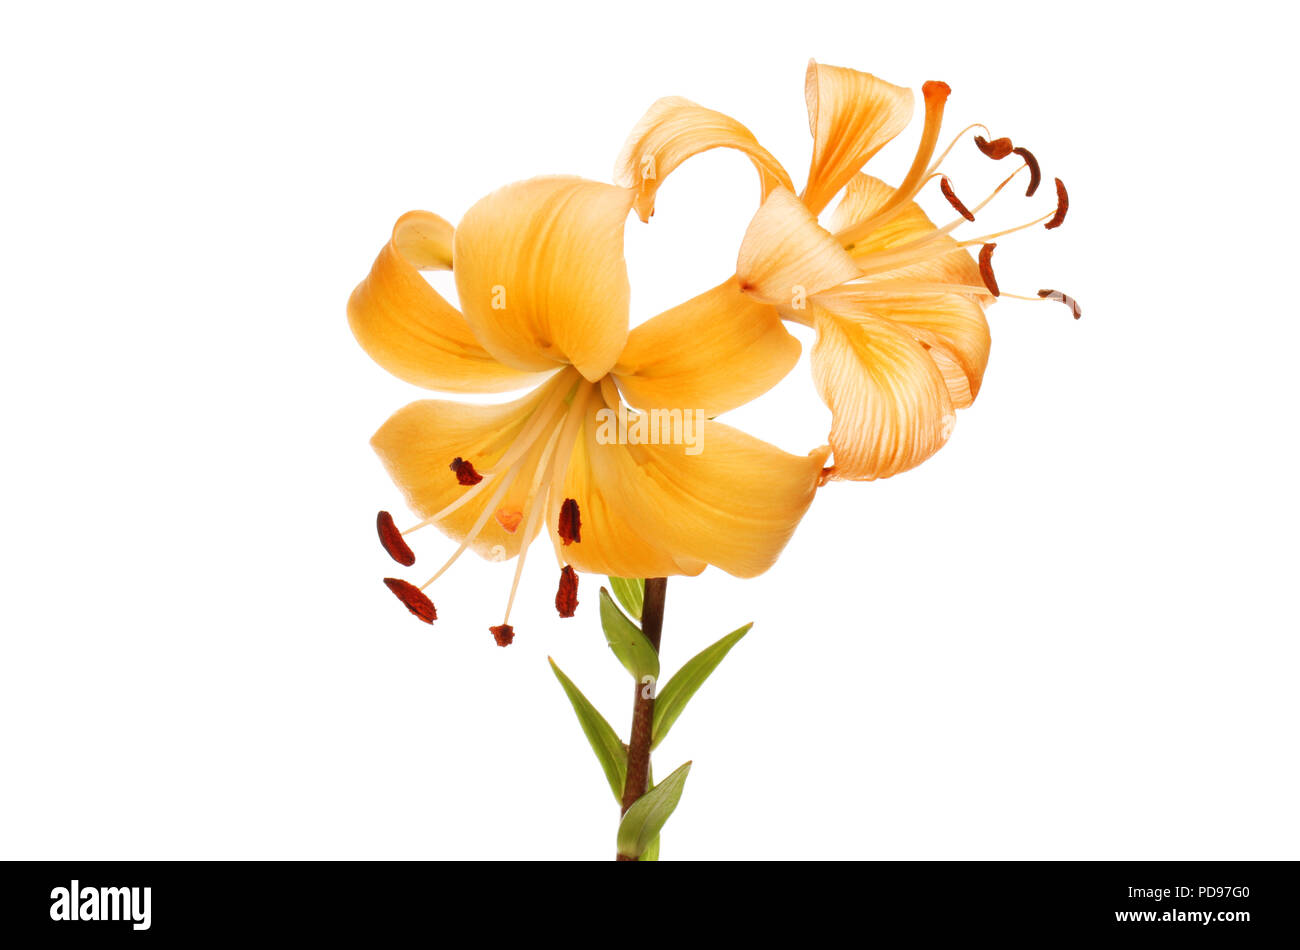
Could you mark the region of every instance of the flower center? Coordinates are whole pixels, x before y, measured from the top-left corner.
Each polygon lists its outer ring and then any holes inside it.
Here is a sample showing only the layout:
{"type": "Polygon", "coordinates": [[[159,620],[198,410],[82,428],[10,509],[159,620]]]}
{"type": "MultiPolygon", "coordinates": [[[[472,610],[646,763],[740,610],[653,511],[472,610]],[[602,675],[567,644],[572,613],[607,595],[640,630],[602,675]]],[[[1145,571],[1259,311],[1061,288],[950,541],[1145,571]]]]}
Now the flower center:
{"type": "Polygon", "coordinates": [[[912,201],[926,184],[937,178],[942,195],[960,217],[922,236],[875,253],[858,255],[862,268],[858,279],[848,285],[855,293],[953,293],[1002,296],[1031,301],[1046,300],[1067,303],[1076,319],[1082,314],[1076,302],[1060,291],[1044,290],[1034,296],[1001,293],[994,276],[991,259],[995,239],[1041,224],[1051,231],[1063,224],[1069,204],[1064,182],[1055,178],[1056,203],[1051,211],[1014,227],[970,238],[957,235],[958,230],[975,222],[977,217],[1022,171],[1030,174],[1025,197],[1035,196],[1043,176],[1037,158],[1027,148],[1015,146],[1009,138],[988,139],[981,135],[974,135],[974,145],[987,157],[998,162],[1014,154],[1023,162],[971,209],[958,196],[951,178],[940,170],[943,162],[966,134],[974,130],[989,131],[983,124],[972,124],[958,133],[937,159],[933,157],[950,88],[942,82],[928,82],[922,87],[925,101],[925,122],[918,150],[907,175],[896,191],[875,212],[834,234],[845,250],[852,252],[859,242],[908,211],[912,201]],[[979,262],[983,286],[905,279],[889,276],[899,269],[936,260],[972,247],[980,247],[979,262]]]}
{"type": "MultiPolygon", "coordinates": [[[[592,399],[599,395],[596,385],[579,377],[574,370],[563,371],[548,385],[548,390],[502,457],[480,473],[471,458],[458,456],[450,461],[449,469],[466,491],[452,503],[408,529],[399,533],[386,511],[379,514],[378,527],[381,542],[392,558],[408,567],[415,559],[404,537],[424,526],[441,522],[468,503],[486,500],[480,513],[453,554],[424,584],[417,586],[395,579],[385,579],[391,591],[419,618],[430,623],[437,615],[425,591],[440,578],[480,536],[491,519],[512,536],[524,526],[515,572],[501,623],[490,628],[499,646],[507,646],[515,635],[509,621],[530,545],[548,509],[558,509],[557,529],[551,539],[561,571],[556,607],[561,617],[572,617],[577,604],[577,574],[564,556],[564,547],[580,542],[581,516],[576,499],[562,497],[564,479],[592,399]],[[526,491],[518,502],[504,504],[508,492],[523,477],[529,477],[526,491]]],[[[497,550],[503,558],[506,551],[498,545],[497,550]]]]}

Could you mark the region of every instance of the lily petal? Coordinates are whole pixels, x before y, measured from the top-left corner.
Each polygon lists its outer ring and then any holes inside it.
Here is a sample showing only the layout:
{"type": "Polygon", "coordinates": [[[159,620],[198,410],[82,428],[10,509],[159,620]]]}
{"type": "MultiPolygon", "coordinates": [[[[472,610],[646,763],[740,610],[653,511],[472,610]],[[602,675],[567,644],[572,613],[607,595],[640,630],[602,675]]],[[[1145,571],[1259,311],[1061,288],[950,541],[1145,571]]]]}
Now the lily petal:
{"type": "Polygon", "coordinates": [[[398,378],[422,387],[456,393],[490,393],[519,389],[537,381],[539,376],[502,365],[480,345],[461,313],[436,292],[420,274],[419,269],[445,269],[451,266],[452,228],[445,220],[429,212],[414,211],[402,216],[396,223],[390,241],[382,248],[368,276],[354,289],[348,304],[349,324],[358,342],[376,362],[398,378]]]}
{"type": "Polygon", "coordinates": [[[619,387],[630,403],[641,409],[697,409],[711,417],[744,404],[770,389],[794,367],[801,352],[801,343],[784,328],[777,310],[742,293],[735,277],[653,318],[631,330],[626,348],[614,370],[619,387]]]}
{"type": "MultiPolygon", "coordinates": [[[[414,402],[396,412],[374,435],[370,442],[396,485],[402,491],[410,508],[424,519],[438,513],[473,489],[461,485],[449,465],[457,458],[466,459],[482,472],[491,471],[536,413],[556,394],[557,388],[569,388],[577,378],[570,371],[520,399],[497,405],[470,404],[433,399],[414,402]]],[[[522,528],[510,533],[497,518],[489,516],[470,546],[477,554],[496,560],[514,556],[529,539],[522,528]]],[[[477,496],[435,523],[439,529],[457,541],[464,541],[495,493],[495,482],[476,486],[477,496]]],[[[506,496],[498,502],[498,509],[512,510],[532,483],[546,439],[540,439],[528,450],[506,496]]]]}
{"type": "Polygon", "coordinates": [[[680,97],[664,97],[653,103],[631,132],[616,161],[614,179],[618,184],[636,190],[635,210],[644,223],[653,214],[656,191],[668,175],[690,157],[713,148],[725,147],[739,150],[748,156],[759,174],[763,199],[778,185],[794,191],[789,175],[777,160],[761,146],[749,130],[733,118],[680,97]]]}
{"type": "MultiPolygon", "coordinates": [[[[771,567],[812,500],[828,451],[825,446],[803,457],[794,456],[720,423],[703,421],[698,454],[689,454],[687,445],[664,444],[644,445],[615,444],[601,436],[596,408],[617,409],[600,399],[593,400],[593,414],[574,453],[561,497],[576,498],[584,523],[582,541],[565,548],[565,555],[579,570],[623,576],[667,576],[671,574],[698,574],[709,563],[740,578],[754,576],[771,567]]],[[[551,530],[556,531],[559,505],[554,502],[549,516],[551,530]]]]}
{"type": "Polygon", "coordinates": [[[751,221],[743,238],[738,257],[737,274],[742,290],[767,303],[785,308],[803,309],[807,297],[856,277],[861,269],[829,232],[821,227],[807,207],[788,190],[778,187],[764,202],[751,221]]]}
{"type": "Polygon", "coordinates": [[[834,455],[831,478],[865,480],[888,477],[918,465],[945,444],[955,420],[954,409],[943,374],[922,345],[901,326],[865,313],[837,314],[815,304],[813,321],[818,334],[811,355],[815,386],[833,414],[830,442],[834,455]]]}
{"type": "Polygon", "coordinates": [[[571,362],[588,380],[597,380],[612,368],[628,337],[629,284],[623,253],[623,229],[634,194],[630,190],[575,177],[538,177],[503,187],[472,206],[455,232],[454,250],[456,282],[465,318],[486,349],[502,362],[519,369],[538,371],[571,362]]]}
{"type": "Polygon", "coordinates": [[[859,285],[850,284],[821,299],[830,307],[846,303],[854,313],[861,313],[896,324],[925,347],[947,382],[950,396],[955,408],[967,408],[978,394],[989,357],[991,336],[982,306],[968,295],[936,293],[912,294],[886,294],[873,291],[870,283],[859,285]]]}
{"type": "Polygon", "coordinates": [[[814,215],[818,214],[867,161],[907,126],[914,108],[914,98],[911,90],[891,84],[869,74],[845,68],[821,65],[811,60],[806,74],[805,89],[810,129],[814,144],[808,179],[802,198],[814,215]]]}

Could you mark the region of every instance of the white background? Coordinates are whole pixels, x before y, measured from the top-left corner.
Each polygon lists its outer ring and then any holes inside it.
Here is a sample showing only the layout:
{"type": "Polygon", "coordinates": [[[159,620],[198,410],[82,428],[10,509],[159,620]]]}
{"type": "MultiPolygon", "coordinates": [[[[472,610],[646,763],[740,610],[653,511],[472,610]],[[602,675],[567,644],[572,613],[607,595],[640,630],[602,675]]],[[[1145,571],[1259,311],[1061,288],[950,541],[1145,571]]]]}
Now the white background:
{"type": "MultiPolygon", "coordinates": [[[[624,135],[655,97],[681,94],[743,120],[801,181],[810,151],[801,86],[808,56],[915,87],[934,77],[952,85],[947,131],[978,120],[1030,147],[1073,196],[1066,227],[1003,239],[996,262],[1003,289],[1066,288],[1086,309],[1076,324],[1062,307],[1004,301],[990,311],[995,345],[983,392],[935,459],[891,481],[824,489],[781,560],[763,579],[739,582],[716,571],[670,583],[663,656],[668,670],[743,621],[757,621],[655,755],[661,775],[689,757],[695,764],[681,805],[664,832],[663,858],[1297,858],[1295,382],[1293,32],[1277,5],[713,3],[679,4],[9,5],[0,29],[4,467],[3,664],[0,668],[0,855],[18,858],[610,858],[618,812],[545,658],[552,655],[622,731],[631,710],[630,682],[604,645],[595,615],[597,578],[584,577],[577,619],[554,617],[554,560],[544,551],[526,574],[510,650],[491,643],[514,566],[464,559],[433,591],[442,618],[431,629],[408,615],[378,581],[395,569],[374,540],[374,511],[402,504],[366,442],[391,411],[425,394],[384,374],[351,340],[343,307],[402,211],[426,207],[454,221],[480,196],[512,180],[558,171],[607,180],[624,135]]],[[[664,186],[653,225],[628,224],[635,320],[684,299],[729,274],[758,189],[743,157],[715,152],[691,162],[664,186]]],[[[800,453],[824,441],[828,421],[802,365],[779,388],[728,420],[800,453]]],[[[1000,171],[963,146],[952,166],[968,200],[1000,171]]],[[[871,168],[896,182],[910,159],[917,122],[871,168]]],[[[996,212],[1008,224],[1050,208],[1050,186],[1034,201],[1012,198],[996,212]]],[[[432,533],[416,539],[422,564],[437,564],[453,545],[432,533]]]]}

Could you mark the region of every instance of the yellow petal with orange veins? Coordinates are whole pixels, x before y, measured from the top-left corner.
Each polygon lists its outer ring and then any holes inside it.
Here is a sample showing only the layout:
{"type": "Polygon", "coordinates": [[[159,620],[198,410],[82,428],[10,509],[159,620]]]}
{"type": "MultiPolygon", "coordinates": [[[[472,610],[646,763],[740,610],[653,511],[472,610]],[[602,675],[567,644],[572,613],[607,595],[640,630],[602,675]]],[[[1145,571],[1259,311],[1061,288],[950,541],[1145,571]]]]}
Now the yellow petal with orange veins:
{"type": "Polygon", "coordinates": [[[955,408],[966,408],[978,394],[989,357],[991,342],[990,330],[981,304],[970,296],[938,293],[888,294],[876,292],[870,282],[860,285],[850,284],[821,299],[825,304],[835,309],[841,304],[847,304],[851,311],[894,323],[924,346],[948,383],[949,393],[955,408]]]}
{"type": "Polygon", "coordinates": [[[614,179],[618,184],[636,190],[635,210],[644,223],[653,213],[656,192],[666,177],[687,159],[704,151],[720,147],[736,149],[747,155],[758,172],[763,199],[778,185],[794,191],[789,175],[776,159],[760,145],[749,129],[731,117],[680,97],[666,97],[656,101],[639,121],[624,144],[615,165],[614,179]]]}
{"type": "Polygon", "coordinates": [[[918,465],[937,451],[947,440],[955,420],[954,408],[943,374],[922,345],[902,327],[887,320],[856,312],[850,320],[816,305],[813,320],[818,335],[811,354],[814,381],[820,395],[832,412],[830,443],[835,457],[830,478],[865,480],[888,477],[918,465]]]}
{"type": "Polygon", "coordinates": [[[813,214],[818,214],[865,163],[907,125],[913,112],[914,98],[911,90],[888,83],[872,75],[854,70],[809,62],[805,85],[810,130],[814,140],[813,153],[803,199],[813,214]]]}
{"type": "Polygon", "coordinates": [[[742,290],[769,304],[798,311],[807,309],[807,297],[856,277],[860,268],[832,236],[818,224],[811,212],[788,190],[779,187],[764,202],[748,226],[738,255],[737,274],[742,290]]]}
{"type": "MultiPolygon", "coordinates": [[[[492,499],[499,481],[487,478],[472,488],[460,484],[449,465],[458,457],[471,462],[479,472],[490,472],[557,388],[569,388],[576,376],[564,374],[519,400],[492,406],[431,399],[414,402],[395,413],[372,437],[371,444],[412,510],[423,519],[438,513],[473,490],[474,498],[435,524],[457,542],[465,539],[492,499]]],[[[512,531],[497,518],[489,516],[471,547],[476,553],[494,560],[515,556],[530,539],[515,525],[512,531]]],[[[524,458],[501,507],[512,506],[510,497],[526,491],[538,466],[546,439],[537,439],[524,458]]]]}
{"type": "Polygon", "coordinates": [[[628,189],[572,177],[542,177],[505,186],[478,202],[467,212],[455,233],[454,250],[456,284],[466,320],[485,348],[502,362],[521,370],[541,370],[569,362],[589,380],[597,380],[612,368],[628,337],[629,285],[623,252],[624,227],[634,194],[628,189]]]}
{"type": "MultiPolygon", "coordinates": [[[[805,456],[794,456],[721,423],[702,421],[694,448],[689,444],[617,444],[601,438],[599,422],[593,417],[583,434],[570,465],[562,496],[576,498],[582,514],[582,541],[565,548],[565,556],[580,570],[624,576],[666,576],[670,574],[697,574],[708,563],[741,578],[757,575],[769,568],[784,547],[813,498],[827,454],[825,447],[805,456]]],[[[555,531],[558,508],[551,508],[550,530],[555,531]]],[[[597,399],[599,408],[615,409],[597,399]]]]}
{"type": "MultiPolygon", "coordinates": [[[[849,252],[852,258],[865,268],[871,267],[873,257],[921,239],[933,238],[924,260],[871,274],[872,281],[897,280],[946,283],[980,288],[984,286],[977,264],[971,254],[948,235],[936,235],[937,227],[915,202],[908,201],[882,218],[880,224],[855,240],[849,252]]],[[[842,199],[831,214],[829,230],[838,233],[877,214],[897,190],[875,177],[859,174],[851,180],[842,199]]],[[[995,298],[983,293],[977,297],[987,304],[995,298]]]]}
{"type": "Polygon", "coordinates": [[[802,346],[784,327],[776,310],[742,293],[734,276],[716,287],[633,328],[626,348],[614,370],[622,394],[637,408],[698,409],[711,417],[751,401],[780,381],[797,362],[802,346]]]}
{"type": "Polygon", "coordinates": [[[539,376],[502,365],[481,346],[461,313],[438,294],[418,272],[422,269],[445,269],[451,266],[452,228],[444,219],[425,211],[412,211],[398,220],[390,240],[379,253],[368,276],[355,288],[348,304],[349,324],[358,342],[377,363],[399,378],[422,387],[456,393],[490,393],[519,389],[537,382],[539,376]]]}

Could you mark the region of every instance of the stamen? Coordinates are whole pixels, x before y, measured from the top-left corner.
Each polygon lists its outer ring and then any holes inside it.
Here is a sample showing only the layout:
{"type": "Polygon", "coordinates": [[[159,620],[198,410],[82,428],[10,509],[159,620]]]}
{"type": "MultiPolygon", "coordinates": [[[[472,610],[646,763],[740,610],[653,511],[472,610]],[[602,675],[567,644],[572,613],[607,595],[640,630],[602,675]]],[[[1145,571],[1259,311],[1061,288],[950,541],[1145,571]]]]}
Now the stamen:
{"type": "Polygon", "coordinates": [[[997,238],[1024,230],[1049,220],[1055,216],[1056,212],[1054,210],[1023,224],[996,232],[991,233],[959,242],[960,246],[965,247],[986,244],[997,238]]]}
{"type": "Polygon", "coordinates": [[[460,457],[456,457],[450,464],[450,468],[455,474],[459,484],[465,486],[473,486],[482,481],[483,476],[476,471],[472,463],[460,457]]]}
{"type": "MultiPolygon", "coordinates": [[[[965,219],[960,217],[922,237],[896,246],[890,250],[870,257],[871,265],[860,270],[859,277],[865,277],[888,271],[953,252],[955,248],[940,249],[937,253],[930,246],[959,227],[965,219]]],[[[1002,181],[991,193],[972,209],[972,214],[977,214],[995,199],[998,194],[1027,166],[1022,164],[1002,181]]],[[[959,243],[963,247],[982,243],[1005,232],[1000,233],[959,243]]],[[[1017,230],[1040,222],[1036,221],[1012,230],[1017,230]]],[[[868,220],[868,225],[878,220],[874,217],[868,220]]],[[[847,231],[835,236],[841,239],[847,231]]],[[[859,226],[855,225],[852,230],[857,230],[859,226]]]]}
{"type": "Polygon", "coordinates": [[[974,129],[981,129],[986,132],[990,131],[981,123],[972,123],[955,135],[943,152],[930,165],[926,175],[930,175],[936,171],[951,152],[964,135],[974,129]]]}
{"type": "Polygon", "coordinates": [[[1013,143],[1008,137],[1002,137],[990,141],[981,136],[977,136],[973,139],[976,145],[983,154],[992,159],[1001,160],[1013,152],[1013,143]]]}
{"type": "MultiPolygon", "coordinates": [[[[539,524],[545,514],[548,502],[550,483],[544,473],[549,471],[552,478],[555,470],[549,467],[553,455],[570,424],[566,418],[564,425],[558,425],[546,445],[539,461],[525,501],[529,511],[524,543],[520,550],[502,624],[508,623],[531,544],[539,524]],[[539,491],[546,493],[539,499],[539,491]]],[[[580,419],[582,407],[578,407],[578,414],[580,419]]]]}
{"type": "Polygon", "coordinates": [[[396,578],[385,578],[384,583],[392,592],[408,609],[411,613],[424,622],[431,624],[437,619],[436,610],[431,600],[418,588],[404,580],[396,578]]]}
{"type": "Polygon", "coordinates": [[[490,627],[490,631],[494,637],[496,642],[499,647],[507,647],[513,642],[514,636],[514,628],[508,624],[497,625],[490,627]]]}
{"type": "Polygon", "coordinates": [[[981,276],[990,293],[995,297],[1001,296],[992,268],[992,255],[997,245],[992,243],[982,245],[979,257],[979,268],[981,276]]]}
{"type": "Polygon", "coordinates": [[[572,498],[566,498],[561,507],[558,519],[557,531],[565,546],[575,542],[581,542],[581,524],[579,508],[576,500],[572,498]]]}
{"type": "Polygon", "coordinates": [[[956,195],[947,176],[942,176],[940,185],[941,191],[952,207],[967,220],[973,222],[976,217],[965,206],[956,195]]]}
{"type": "Polygon", "coordinates": [[[427,588],[451,567],[477,537],[499,504],[519,470],[522,462],[516,462],[514,466],[502,477],[493,494],[457,549],[444,565],[427,581],[419,589],[427,588]]]}
{"type": "Polygon", "coordinates": [[[1038,188],[1041,181],[1041,171],[1037,160],[1028,149],[1022,147],[1018,147],[1011,150],[1016,154],[1022,157],[1030,169],[1031,179],[1026,192],[1026,197],[1032,197],[1038,188]]]}
{"type": "Polygon", "coordinates": [[[406,543],[398,530],[390,513],[386,511],[379,511],[377,518],[377,529],[380,542],[384,549],[395,561],[404,566],[412,566],[416,561],[414,553],[406,543]]]}
{"type": "Polygon", "coordinates": [[[1063,303],[1069,307],[1075,320],[1081,318],[1081,308],[1075,299],[1059,291],[1048,289],[1038,290],[1038,296],[1041,298],[1063,303]]]}
{"type": "Polygon", "coordinates": [[[572,565],[566,565],[561,572],[559,584],[555,599],[555,606],[561,618],[570,618],[574,616],[577,605],[578,577],[572,565]]]}
{"type": "Polygon", "coordinates": [[[1050,230],[1059,227],[1065,219],[1069,205],[1068,194],[1064,185],[1061,179],[1055,178],[1055,182],[1058,202],[1056,212],[1052,219],[1045,224],[1045,229],[1050,230]]]}

